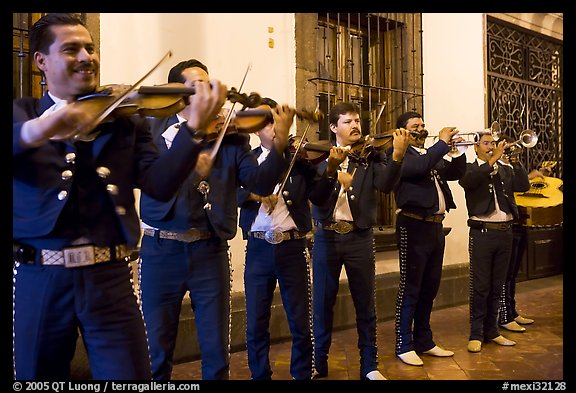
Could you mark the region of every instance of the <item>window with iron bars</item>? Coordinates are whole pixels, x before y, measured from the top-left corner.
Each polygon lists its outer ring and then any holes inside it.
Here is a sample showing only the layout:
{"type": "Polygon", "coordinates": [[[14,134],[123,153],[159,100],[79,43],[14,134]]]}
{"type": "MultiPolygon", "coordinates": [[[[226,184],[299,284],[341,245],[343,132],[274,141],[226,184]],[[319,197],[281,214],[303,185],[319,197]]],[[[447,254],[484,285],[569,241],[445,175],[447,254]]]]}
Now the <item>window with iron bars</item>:
{"type": "MultiPolygon", "coordinates": [[[[420,13],[327,13],[323,14],[296,14],[296,21],[297,105],[312,106],[327,114],[335,103],[342,101],[352,102],[359,105],[363,135],[382,134],[395,128],[396,118],[405,111],[423,112],[422,74],[422,19],[420,13]]],[[[395,224],[395,204],[392,194],[379,193],[377,226],[381,228],[393,228],[395,224]]],[[[327,115],[318,126],[316,139],[327,140],[330,134],[327,115]]]]}

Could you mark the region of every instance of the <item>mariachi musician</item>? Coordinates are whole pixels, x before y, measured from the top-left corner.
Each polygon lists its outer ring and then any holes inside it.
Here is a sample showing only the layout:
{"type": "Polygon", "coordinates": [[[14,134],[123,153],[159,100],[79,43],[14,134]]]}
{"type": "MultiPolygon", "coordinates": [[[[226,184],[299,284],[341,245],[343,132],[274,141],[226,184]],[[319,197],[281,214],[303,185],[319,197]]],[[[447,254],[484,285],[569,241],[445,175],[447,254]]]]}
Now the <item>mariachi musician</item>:
{"type": "Polygon", "coordinates": [[[517,343],[506,338],[499,333],[498,324],[499,302],[507,274],[513,242],[512,225],[513,220],[518,219],[518,210],[513,193],[529,190],[530,185],[526,171],[519,162],[511,162],[510,167],[499,162],[508,143],[503,139],[496,142],[493,135],[485,134],[480,136],[475,148],[477,157],[475,161],[467,164],[466,173],[458,183],[464,188],[468,212],[470,268],[470,331],[468,351],[476,353],[481,351],[483,342],[491,342],[504,346],[512,346],[517,343]]]}
{"type": "Polygon", "coordinates": [[[463,150],[448,154],[451,150],[451,144],[463,141],[455,127],[445,127],[439,132],[438,141],[428,148],[424,148],[424,141],[428,134],[421,115],[416,112],[406,112],[398,117],[396,127],[408,130],[413,136],[405,156],[401,177],[394,190],[397,208],[396,233],[399,253],[400,273],[400,283],[397,295],[395,325],[396,341],[395,352],[398,358],[408,365],[422,366],[423,362],[419,354],[441,357],[453,356],[454,352],[441,348],[435,344],[430,323],[432,307],[440,285],[445,245],[445,237],[442,223],[446,213],[456,207],[447,181],[459,180],[465,172],[466,158],[463,150]]]}

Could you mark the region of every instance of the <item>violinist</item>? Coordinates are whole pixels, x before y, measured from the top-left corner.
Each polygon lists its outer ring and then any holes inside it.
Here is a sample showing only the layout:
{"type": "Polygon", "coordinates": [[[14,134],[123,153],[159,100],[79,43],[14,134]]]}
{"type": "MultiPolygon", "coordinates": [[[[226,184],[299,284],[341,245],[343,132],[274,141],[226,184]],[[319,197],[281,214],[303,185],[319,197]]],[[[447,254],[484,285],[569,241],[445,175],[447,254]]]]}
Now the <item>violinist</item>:
{"type": "Polygon", "coordinates": [[[459,131],[453,127],[445,127],[439,133],[439,140],[429,148],[424,148],[424,140],[428,133],[421,115],[416,112],[406,112],[398,117],[396,127],[408,130],[411,134],[410,145],[406,153],[401,178],[393,190],[397,207],[396,234],[399,254],[400,280],[396,302],[395,330],[396,338],[395,352],[397,357],[408,365],[422,366],[423,362],[419,354],[440,357],[453,357],[454,352],[439,347],[434,343],[430,321],[432,306],[440,285],[445,245],[445,239],[442,223],[446,213],[451,209],[456,208],[448,182],[461,178],[465,172],[466,156],[461,152],[453,157],[446,155],[450,150],[449,142],[459,131]]]}
{"type": "Polygon", "coordinates": [[[143,118],[119,118],[96,126],[99,132],[93,141],[74,140],[78,131],[98,117],[76,102],[77,97],[94,92],[97,88],[99,61],[93,38],[81,20],[70,14],[49,13],[32,25],[30,36],[30,51],[36,65],[45,77],[48,93],[38,100],[28,96],[13,102],[13,187],[14,315],[13,327],[14,377],[19,380],[65,380],[70,378],[70,368],[80,331],[85,345],[93,378],[97,380],[149,380],[151,375],[145,328],[134,291],[129,257],[141,238],[133,191],[135,186],[160,200],[169,200],[193,168],[204,143],[198,135],[225,102],[226,88],[217,81],[200,84],[186,115],[189,120],[173,143],[176,148],[161,158],[152,142],[149,129],[143,118]]]}
{"type": "MultiPolygon", "coordinates": [[[[325,202],[312,201],[312,213],[316,229],[313,248],[313,292],[315,363],[315,378],[327,377],[328,373],[328,355],[331,343],[334,314],[333,308],[336,301],[342,265],[346,270],[350,290],[355,307],[360,357],[360,379],[381,380],[385,379],[378,369],[378,353],[376,335],[375,280],[375,260],[373,227],[376,222],[376,191],[390,192],[399,177],[405,152],[408,146],[408,133],[400,130],[393,133],[393,155],[389,161],[383,149],[370,155],[365,163],[360,164],[347,157],[343,160],[336,174],[338,182],[331,188],[329,197],[325,202]]],[[[362,138],[359,108],[354,104],[340,101],[331,110],[329,116],[330,131],[335,141],[333,150],[345,152],[362,138]]],[[[329,163],[319,163],[318,168],[320,173],[326,169],[329,163]]]]}
{"type": "MultiPolygon", "coordinates": [[[[161,201],[145,192],[141,195],[140,210],[144,234],[140,254],[140,284],[143,313],[147,329],[152,365],[152,375],[155,380],[169,380],[171,376],[182,300],[188,291],[195,320],[202,360],[202,378],[206,380],[229,380],[230,358],[230,311],[231,274],[228,241],[234,238],[237,230],[238,212],[236,201],[236,189],[238,184],[259,195],[270,195],[278,179],[288,166],[288,160],[282,156],[288,141],[288,132],[294,118],[294,110],[279,105],[271,114],[274,118],[276,134],[272,148],[265,162],[259,165],[249,146],[249,135],[238,133],[227,135],[212,162],[211,157],[217,141],[212,139],[200,155],[196,169],[184,182],[176,195],[168,201],[161,201]]],[[[181,134],[182,128],[179,123],[186,120],[186,109],[175,116],[151,119],[153,140],[163,156],[175,148],[173,141],[181,134]]],[[[194,87],[208,80],[207,67],[196,59],[181,61],[170,70],[168,82],[180,82],[194,87]]],[[[222,126],[222,132],[227,132],[227,127],[222,126]]]]}
{"type": "MultiPolygon", "coordinates": [[[[292,354],[290,362],[290,373],[295,380],[311,379],[313,368],[312,323],[310,269],[309,252],[307,248],[308,235],[312,228],[309,199],[319,204],[327,199],[335,183],[336,168],[344,158],[342,154],[328,158],[328,166],[322,175],[318,173],[314,164],[294,151],[294,163],[290,171],[278,183],[271,195],[259,195],[242,188],[238,189],[238,201],[240,208],[240,225],[243,236],[247,241],[246,250],[244,279],[246,303],[246,337],[248,361],[252,380],[269,380],[273,376],[269,358],[270,344],[270,317],[275,288],[278,283],[292,338],[292,354]]],[[[268,124],[256,133],[262,143],[252,151],[259,164],[263,163],[272,149],[278,126],[270,116],[268,124]]],[[[275,107],[276,103],[269,98],[261,108],[275,107]]],[[[287,148],[286,155],[291,154],[287,148]]]]}

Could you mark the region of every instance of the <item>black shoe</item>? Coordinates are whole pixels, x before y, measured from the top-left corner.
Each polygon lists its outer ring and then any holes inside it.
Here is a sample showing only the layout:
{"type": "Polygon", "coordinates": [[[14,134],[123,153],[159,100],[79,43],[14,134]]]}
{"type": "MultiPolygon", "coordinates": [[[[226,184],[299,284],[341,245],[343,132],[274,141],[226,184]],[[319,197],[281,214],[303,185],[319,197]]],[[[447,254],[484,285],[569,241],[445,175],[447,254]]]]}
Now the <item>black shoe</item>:
{"type": "Polygon", "coordinates": [[[318,369],[315,369],[312,375],[312,379],[316,379],[323,378],[327,377],[328,373],[328,371],[326,370],[318,371],[318,369]]]}

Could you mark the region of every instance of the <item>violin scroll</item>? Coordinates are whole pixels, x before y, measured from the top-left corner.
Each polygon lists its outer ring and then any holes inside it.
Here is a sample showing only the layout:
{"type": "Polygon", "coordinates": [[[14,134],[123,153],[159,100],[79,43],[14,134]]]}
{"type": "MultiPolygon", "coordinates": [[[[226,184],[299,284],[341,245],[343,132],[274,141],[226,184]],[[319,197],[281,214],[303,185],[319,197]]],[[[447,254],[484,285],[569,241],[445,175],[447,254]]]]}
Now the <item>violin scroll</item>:
{"type": "Polygon", "coordinates": [[[316,109],[315,111],[301,110],[297,110],[296,113],[297,118],[301,120],[307,120],[313,122],[318,123],[323,120],[325,116],[324,115],[320,110],[316,109]]]}
{"type": "Polygon", "coordinates": [[[325,160],[329,156],[332,144],[329,140],[321,140],[314,142],[310,142],[306,140],[302,141],[302,136],[290,136],[288,146],[290,152],[294,154],[299,147],[297,159],[302,159],[308,161],[314,165],[325,160]],[[299,146],[301,142],[303,146],[299,146]]]}

